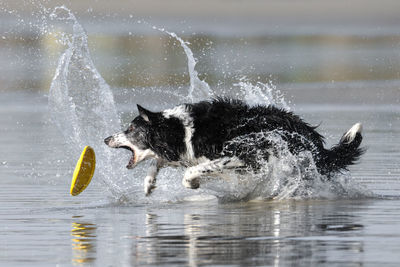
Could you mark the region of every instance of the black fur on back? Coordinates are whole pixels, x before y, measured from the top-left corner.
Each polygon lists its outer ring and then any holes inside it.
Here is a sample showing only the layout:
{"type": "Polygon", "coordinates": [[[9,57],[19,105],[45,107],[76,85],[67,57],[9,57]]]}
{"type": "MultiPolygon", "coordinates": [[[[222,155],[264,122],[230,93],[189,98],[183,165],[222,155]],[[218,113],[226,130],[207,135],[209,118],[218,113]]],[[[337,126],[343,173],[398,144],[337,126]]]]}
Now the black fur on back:
{"type": "MultiPolygon", "coordinates": [[[[210,159],[216,159],[222,155],[237,156],[248,165],[258,169],[257,161],[260,154],[255,155],[254,151],[260,151],[263,158],[268,160],[269,155],[268,151],[273,151],[274,147],[269,140],[252,139],[254,142],[250,144],[252,134],[275,131],[279,132],[283,140],[287,142],[290,152],[296,154],[302,151],[311,151],[318,170],[322,174],[329,174],[333,171],[339,171],[354,163],[363,153],[362,149],[357,149],[362,139],[348,147],[339,144],[331,150],[324,149],[324,138],[316,131],[316,127],[311,126],[293,113],[271,105],[267,106],[260,105],[256,106],[250,106],[239,100],[224,98],[217,98],[210,101],[205,101],[193,104],[187,104],[187,108],[193,118],[194,130],[192,141],[194,152],[196,157],[204,156],[210,159]],[[245,135],[249,142],[239,143],[230,143],[231,140],[245,135]]],[[[361,139],[361,134],[356,137],[361,139]]]]}
{"type": "Polygon", "coordinates": [[[194,122],[194,127],[195,131],[192,140],[194,147],[196,157],[205,156],[208,158],[213,159],[220,156],[224,143],[237,137],[247,135],[252,133],[267,132],[279,130],[288,134],[282,137],[287,141],[291,140],[288,147],[293,151],[299,149],[303,150],[305,149],[310,150],[314,147],[323,148],[324,141],[322,136],[314,130],[315,128],[302,121],[299,117],[288,111],[272,106],[264,106],[260,105],[251,107],[241,101],[223,98],[218,98],[209,102],[205,101],[196,104],[192,104],[190,109],[194,122]],[[310,142],[301,142],[300,137],[302,137],[310,142]],[[292,132],[295,135],[289,137],[292,132]]]}

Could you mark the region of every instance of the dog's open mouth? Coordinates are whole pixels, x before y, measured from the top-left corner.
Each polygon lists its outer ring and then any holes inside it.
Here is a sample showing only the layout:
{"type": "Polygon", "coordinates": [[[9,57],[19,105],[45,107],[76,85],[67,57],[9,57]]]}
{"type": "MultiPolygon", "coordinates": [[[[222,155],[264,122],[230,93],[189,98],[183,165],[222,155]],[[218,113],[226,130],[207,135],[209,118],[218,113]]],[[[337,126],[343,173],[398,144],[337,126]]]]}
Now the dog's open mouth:
{"type": "Polygon", "coordinates": [[[135,151],[131,148],[127,146],[122,146],[119,148],[123,148],[132,152],[132,155],[127,166],[126,167],[126,168],[131,169],[135,167],[136,163],[136,156],[135,151]]]}

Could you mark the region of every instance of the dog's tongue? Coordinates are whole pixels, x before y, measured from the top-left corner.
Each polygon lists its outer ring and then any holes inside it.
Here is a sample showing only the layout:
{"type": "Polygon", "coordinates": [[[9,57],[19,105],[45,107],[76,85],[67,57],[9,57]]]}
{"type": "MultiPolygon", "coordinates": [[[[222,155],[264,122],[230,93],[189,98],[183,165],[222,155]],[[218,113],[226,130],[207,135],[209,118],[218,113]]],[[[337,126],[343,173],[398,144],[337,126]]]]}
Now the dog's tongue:
{"type": "Polygon", "coordinates": [[[135,158],[134,153],[129,161],[128,166],[127,164],[126,168],[130,169],[134,168],[135,164],[135,158]]]}

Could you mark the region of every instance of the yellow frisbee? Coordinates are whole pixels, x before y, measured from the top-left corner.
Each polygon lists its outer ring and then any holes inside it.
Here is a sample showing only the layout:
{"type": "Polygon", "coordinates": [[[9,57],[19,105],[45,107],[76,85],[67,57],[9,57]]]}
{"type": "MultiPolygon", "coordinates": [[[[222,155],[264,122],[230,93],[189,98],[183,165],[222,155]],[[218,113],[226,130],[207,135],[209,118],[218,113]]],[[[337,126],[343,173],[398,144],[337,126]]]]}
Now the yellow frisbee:
{"type": "Polygon", "coordinates": [[[71,184],[70,193],[72,196],[76,196],[86,189],[90,182],[93,176],[95,168],[95,152],[90,146],[86,146],[83,151],[78,161],[74,171],[72,180],[71,184]]]}

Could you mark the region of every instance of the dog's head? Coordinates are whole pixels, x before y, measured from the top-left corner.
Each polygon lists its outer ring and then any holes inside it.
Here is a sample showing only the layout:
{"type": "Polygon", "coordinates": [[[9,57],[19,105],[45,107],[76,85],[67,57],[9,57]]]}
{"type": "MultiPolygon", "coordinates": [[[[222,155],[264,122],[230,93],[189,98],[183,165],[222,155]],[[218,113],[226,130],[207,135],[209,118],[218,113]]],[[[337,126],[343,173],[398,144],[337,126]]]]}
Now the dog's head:
{"type": "Polygon", "coordinates": [[[158,113],[154,113],[145,109],[139,105],[137,105],[139,114],[130,124],[127,130],[115,134],[106,138],[104,141],[109,147],[116,148],[123,148],[128,150],[132,152],[132,156],[126,168],[130,169],[134,168],[137,164],[143,160],[149,158],[157,156],[150,147],[149,142],[149,134],[151,130],[151,125],[153,120],[157,119],[158,113]]]}

